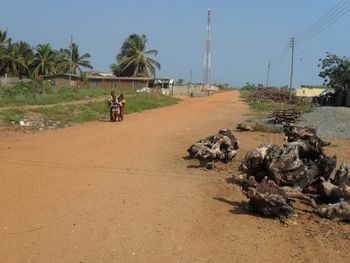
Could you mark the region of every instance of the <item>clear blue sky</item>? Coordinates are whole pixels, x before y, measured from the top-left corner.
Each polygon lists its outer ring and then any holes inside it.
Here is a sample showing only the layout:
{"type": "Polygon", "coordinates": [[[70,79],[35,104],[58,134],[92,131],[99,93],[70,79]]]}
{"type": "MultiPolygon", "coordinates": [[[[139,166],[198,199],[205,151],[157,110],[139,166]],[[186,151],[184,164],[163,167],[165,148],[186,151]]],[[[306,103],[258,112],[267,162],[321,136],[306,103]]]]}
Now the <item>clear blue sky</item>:
{"type": "MultiPolygon", "coordinates": [[[[68,47],[71,33],[81,52],[89,52],[92,56],[91,60],[95,70],[109,71],[109,65],[114,62],[123,40],[131,33],[145,33],[149,39],[147,48],[160,50],[157,59],[163,67],[157,76],[188,79],[192,68],[194,81],[201,81],[203,69],[207,8],[212,8],[212,73],[214,81],[238,86],[248,81],[252,83],[265,83],[268,59],[272,62],[270,83],[274,85],[284,85],[289,83],[290,59],[290,51],[285,49],[291,36],[299,34],[330,10],[339,0],[200,0],[150,0],[144,1],[129,0],[125,1],[111,0],[28,0],[7,1],[3,0],[1,4],[0,29],[8,29],[9,34],[15,41],[24,40],[33,45],[46,42],[52,44],[54,48],[68,47]]],[[[310,40],[302,44],[296,49],[295,86],[302,84],[319,84],[323,81],[318,76],[317,60],[325,55],[326,50],[342,56],[350,56],[350,12],[326,30],[310,40]]]]}

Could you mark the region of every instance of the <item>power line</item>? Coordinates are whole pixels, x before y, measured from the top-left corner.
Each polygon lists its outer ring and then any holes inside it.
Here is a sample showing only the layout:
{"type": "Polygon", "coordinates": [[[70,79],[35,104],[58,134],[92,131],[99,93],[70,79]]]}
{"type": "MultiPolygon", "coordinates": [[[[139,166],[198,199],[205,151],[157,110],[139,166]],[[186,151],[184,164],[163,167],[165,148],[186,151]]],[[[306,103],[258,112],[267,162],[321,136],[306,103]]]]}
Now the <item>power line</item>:
{"type": "Polygon", "coordinates": [[[298,40],[297,38],[299,44],[303,43],[309,40],[317,35],[322,32],[337,21],[347,13],[350,11],[350,0],[348,0],[342,4],[346,4],[344,5],[339,6],[335,14],[333,11],[331,16],[329,16],[321,22],[317,23],[318,25],[314,26],[312,30],[305,34],[301,34],[298,40]]]}
{"type": "Polygon", "coordinates": [[[299,43],[304,43],[305,42],[311,39],[317,35],[322,32],[337,21],[347,13],[350,11],[350,5],[348,6],[349,8],[344,10],[344,12],[343,12],[337,17],[328,23],[328,24],[316,31],[308,37],[302,40],[301,42],[299,40],[299,43]]]}
{"type": "Polygon", "coordinates": [[[299,47],[300,46],[295,45],[296,49],[302,53],[304,57],[308,58],[309,60],[318,64],[319,62],[318,60],[309,55],[299,47]]]}
{"type": "Polygon", "coordinates": [[[289,49],[289,45],[286,45],[285,47],[279,55],[274,59],[272,59],[272,61],[275,65],[277,63],[288,54],[289,49]]]}
{"type": "Polygon", "coordinates": [[[304,31],[298,35],[296,35],[296,38],[300,38],[301,39],[307,35],[311,32],[315,30],[317,27],[321,25],[325,22],[337,12],[343,8],[343,5],[348,3],[350,1],[346,0],[342,0],[330,10],[318,20],[304,31]]]}

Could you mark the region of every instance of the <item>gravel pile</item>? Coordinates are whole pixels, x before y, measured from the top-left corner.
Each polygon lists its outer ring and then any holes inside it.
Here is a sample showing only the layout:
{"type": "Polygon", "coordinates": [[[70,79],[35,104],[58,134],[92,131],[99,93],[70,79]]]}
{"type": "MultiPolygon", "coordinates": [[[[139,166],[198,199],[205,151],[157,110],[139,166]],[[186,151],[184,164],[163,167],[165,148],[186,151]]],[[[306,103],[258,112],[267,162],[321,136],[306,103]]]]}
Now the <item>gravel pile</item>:
{"type": "Polygon", "coordinates": [[[344,107],[319,107],[312,112],[302,115],[303,121],[298,126],[313,126],[317,128],[317,134],[321,137],[331,138],[350,139],[350,108],[344,107]]]}

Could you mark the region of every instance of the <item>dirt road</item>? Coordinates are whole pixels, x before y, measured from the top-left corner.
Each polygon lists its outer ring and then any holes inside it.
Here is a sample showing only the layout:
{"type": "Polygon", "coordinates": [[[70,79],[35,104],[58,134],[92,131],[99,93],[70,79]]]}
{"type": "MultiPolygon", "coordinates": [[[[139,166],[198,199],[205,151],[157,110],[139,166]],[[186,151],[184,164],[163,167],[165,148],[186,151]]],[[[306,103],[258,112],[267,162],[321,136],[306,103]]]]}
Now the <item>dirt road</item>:
{"type": "MultiPolygon", "coordinates": [[[[174,106],[128,115],[125,122],[116,124],[105,122],[93,122],[79,126],[27,135],[15,135],[0,139],[0,262],[58,262],[62,263],[131,262],[346,262],[350,255],[350,241],[334,235],[325,237],[322,231],[350,232],[350,226],[315,219],[307,213],[297,220],[298,224],[285,227],[274,220],[248,214],[244,208],[245,199],[238,188],[227,183],[225,179],[236,173],[238,162],[249,148],[265,142],[282,140],[280,135],[251,134],[243,133],[238,134],[242,146],[236,161],[230,165],[222,165],[223,170],[206,172],[194,167],[197,162],[184,159],[187,147],[199,138],[215,133],[222,127],[232,127],[235,122],[246,117],[248,106],[242,102],[236,92],[226,92],[209,97],[187,100],[174,106]]],[[[350,156],[349,143],[344,140],[336,151],[342,152],[340,157],[350,156]]]]}

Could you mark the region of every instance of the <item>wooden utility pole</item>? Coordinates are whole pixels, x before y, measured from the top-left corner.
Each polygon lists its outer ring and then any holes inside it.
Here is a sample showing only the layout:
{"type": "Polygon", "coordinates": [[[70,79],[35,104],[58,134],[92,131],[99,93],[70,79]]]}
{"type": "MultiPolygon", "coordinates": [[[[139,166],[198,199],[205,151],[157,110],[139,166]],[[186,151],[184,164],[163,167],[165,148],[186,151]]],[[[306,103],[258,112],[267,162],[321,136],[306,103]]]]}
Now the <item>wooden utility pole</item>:
{"type": "Polygon", "coordinates": [[[72,68],[73,52],[73,37],[71,34],[70,45],[70,70],[69,79],[71,82],[72,68]]]}
{"type": "Polygon", "coordinates": [[[293,37],[291,37],[290,42],[290,46],[292,50],[291,59],[291,65],[290,82],[290,99],[291,101],[292,93],[293,78],[294,70],[294,54],[295,42],[295,38],[293,37]]]}
{"type": "Polygon", "coordinates": [[[266,87],[270,86],[269,85],[269,77],[271,64],[269,60],[268,64],[267,77],[266,83],[266,87]]]}

